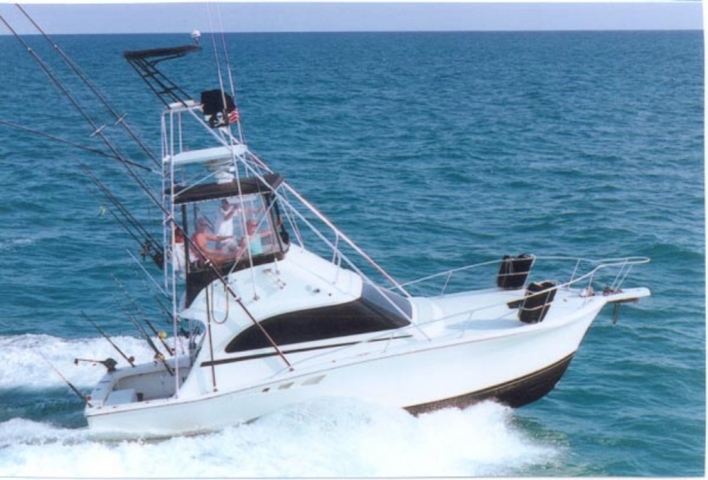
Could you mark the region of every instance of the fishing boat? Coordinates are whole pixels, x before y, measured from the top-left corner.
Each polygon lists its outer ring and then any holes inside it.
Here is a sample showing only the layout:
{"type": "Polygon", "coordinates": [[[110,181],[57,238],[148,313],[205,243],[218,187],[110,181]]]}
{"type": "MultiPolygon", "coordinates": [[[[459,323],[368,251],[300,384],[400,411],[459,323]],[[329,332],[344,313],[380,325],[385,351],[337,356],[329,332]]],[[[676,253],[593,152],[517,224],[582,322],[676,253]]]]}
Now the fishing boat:
{"type": "MultiPolygon", "coordinates": [[[[588,328],[605,305],[635,301],[650,294],[647,288],[625,288],[622,284],[632,266],[649,261],[645,258],[626,258],[595,261],[580,259],[549,259],[567,262],[569,277],[563,282],[529,280],[541,258],[524,254],[458,269],[404,285],[396,282],[345,235],[247,147],[238,136],[239,117],[232,96],[219,89],[202,91],[199,101],[175,94],[175,87],[152,84],[165,103],[162,114],[163,220],[166,230],[165,282],[174,300],[175,327],[188,322],[187,350],[181,355],[110,370],[91,392],[85,413],[90,428],[97,432],[149,435],[170,435],[207,431],[252,420],[272,411],[313,398],[342,397],[403,408],[415,414],[492,398],[515,408],[542,398],[555,386],[567,368],[588,328]],[[486,270],[490,287],[468,291],[452,291],[451,277],[486,270]],[[376,284],[354,258],[365,259],[367,268],[389,281],[387,285],[376,284]],[[422,296],[411,293],[432,282],[443,287],[433,295],[422,296]],[[188,142],[197,130],[209,132],[209,143],[188,142]],[[595,288],[599,278],[611,278],[604,288],[595,288]],[[329,228],[317,229],[314,220],[329,228]]],[[[128,52],[125,56],[150,85],[156,62],[198,50],[194,46],[173,48],[128,52]]]]}
{"type": "Polygon", "coordinates": [[[244,143],[233,91],[207,86],[193,98],[157,68],[164,62],[200,52],[199,44],[125,52],[125,58],[162,103],[159,165],[162,180],[160,192],[149,194],[159,208],[163,229],[161,241],[144,243],[143,254],[155,262],[144,269],[161,270],[160,283],[171,305],[172,334],[147,335],[156,355],[144,361],[105,359],[106,373],[85,399],[85,417],[91,431],[98,435],[155,437],[206,432],[250,421],[281,408],[314,399],[345,398],[405,409],[413,414],[493,400],[517,408],[548,395],[562,377],[591,325],[604,306],[634,302],[651,294],[647,288],[624,286],[632,267],[650,261],[643,257],[599,259],[510,255],[400,284],[244,143]]]}

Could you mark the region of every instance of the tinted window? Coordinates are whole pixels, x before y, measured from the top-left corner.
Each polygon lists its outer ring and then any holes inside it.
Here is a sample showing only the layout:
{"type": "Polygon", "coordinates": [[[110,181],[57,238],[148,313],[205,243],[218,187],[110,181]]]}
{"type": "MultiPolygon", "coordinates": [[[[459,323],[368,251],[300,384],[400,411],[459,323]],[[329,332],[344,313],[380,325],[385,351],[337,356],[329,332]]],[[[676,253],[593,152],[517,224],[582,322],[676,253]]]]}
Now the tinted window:
{"type": "Polygon", "coordinates": [[[383,315],[391,315],[395,317],[403,317],[410,320],[412,312],[411,304],[407,299],[390,291],[383,289],[379,290],[367,283],[363,283],[362,298],[364,302],[368,304],[373,308],[377,310],[383,315]]]}
{"type": "MultiPolygon", "coordinates": [[[[261,325],[278,345],[284,345],[387,330],[399,328],[411,323],[398,312],[375,291],[375,296],[365,289],[366,294],[356,301],[340,305],[287,313],[262,321],[261,325]]],[[[245,330],[233,339],[226,348],[226,352],[231,353],[267,347],[271,345],[258,327],[254,325],[245,330]]],[[[406,299],[396,296],[396,301],[401,303],[402,310],[410,315],[410,304],[406,299]]]]}

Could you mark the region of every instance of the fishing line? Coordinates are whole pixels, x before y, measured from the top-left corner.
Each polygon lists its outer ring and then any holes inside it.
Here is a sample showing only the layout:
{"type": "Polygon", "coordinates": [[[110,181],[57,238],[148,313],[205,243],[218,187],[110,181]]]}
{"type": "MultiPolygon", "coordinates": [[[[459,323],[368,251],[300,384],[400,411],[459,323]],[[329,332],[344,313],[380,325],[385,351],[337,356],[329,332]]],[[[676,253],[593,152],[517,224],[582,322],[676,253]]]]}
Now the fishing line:
{"type": "Polygon", "coordinates": [[[103,132],[103,126],[98,127],[89,114],[85,111],[74,97],[62,83],[59,79],[34,51],[17,33],[5,19],[1,14],[0,21],[6,25],[16,39],[22,44],[44,72],[48,75],[51,80],[89,124],[93,130],[92,136],[97,136],[101,138],[105,144],[113,153],[118,161],[124,166],[131,176],[138,184],[146,195],[147,194],[153,202],[161,206],[159,202],[150,189],[140,177],[135,173],[130,164],[106,136],[103,132]]]}
{"type": "MultiPolygon", "coordinates": [[[[51,140],[66,144],[86,151],[106,157],[111,159],[120,161],[120,159],[115,156],[101,150],[76,143],[48,133],[33,129],[25,126],[2,120],[0,120],[0,124],[8,127],[24,131],[36,135],[45,137],[51,140]]],[[[139,168],[155,173],[154,171],[148,167],[128,160],[124,160],[133,166],[139,168]]]]}
{"type": "Polygon", "coordinates": [[[143,250],[140,254],[149,255],[151,249],[155,252],[151,257],[159,268],[163,268],[164,250],[160,244],[150,233],[122,204],[87,166],[80,162],[80,167],[82,170],[121,213],[129,223],[132,228],[137,231],[144,240],[138,237],[133,230],[124,224],[110,208],[109,211],[122,227],[125,231],[129,233],[137,243],[143,246],[143,250]]]}
{"type": "MultiPolygon", "coordinates": [[[[169,222],[184,233],[182,227],[177,224],[167,209],[155,196],[151,190],[126,161],[124,157],[104,134],[102,128],[98,128],[95,123],[53,73],[41,59],[17,33],[1,14],[0,21],[7,26],[13,35],[26,49],[38,64],[94,130],[93,135],[99,136],[136,182],[153,203],[158,207],[169,222]]],[[[215,266],[207,261],[207,266],[218,280],[224,284],[226,289],[244,311],[254,325],[260,330],[283,361],[290,367],[292,366],[281,350],[271,337],[263,328],[243,303],[237,294],[232,290],[227,281],[215,266]]],[[[203,254],[197,245],[185,234],[185,241],[198,252],[203,254]]]]}
{"type": "Polygon", "coordinates": [[[78,77],[92,92],[111,113],[116,118],[116,124],[120,124],[155,164],[158,168],[161,164],[157,158],[147,146],[125,121],[125,115],[119,115],[113,108],[107,100],[98,89],[82,71],[48,35],[43,30],[23,8],[20,4],[15,5],[31,23],[52,46],[59,55],[78,77]]]}
{"type": "MultiPolygon", "coordinates": [[[[216,6],[217,12],[217,17],[222,41],[222,45],[226,66],[226,71],[228,76],[231,93],[235,104],[237,107],[235,88],[235,84],[230,63],[227,45],[222,21],[221,10],[219,6],[216,6]]],[[[240,142],[243,143],[244,140],[241,126],[240,115],[237,124],[238,133],[240,142]]]]}

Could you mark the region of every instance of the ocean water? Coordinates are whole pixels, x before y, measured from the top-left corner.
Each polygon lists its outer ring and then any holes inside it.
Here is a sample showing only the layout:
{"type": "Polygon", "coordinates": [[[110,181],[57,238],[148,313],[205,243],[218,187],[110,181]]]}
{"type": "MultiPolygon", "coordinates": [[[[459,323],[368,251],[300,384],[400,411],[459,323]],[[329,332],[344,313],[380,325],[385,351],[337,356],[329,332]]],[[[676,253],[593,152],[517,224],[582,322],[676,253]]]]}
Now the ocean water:
{"type": "MultiPolygon", "coordinates": [[[[106,477],[577,476],[703,476],[705,467],[705,250],[703,98],[703,40],[701,32],[235,34],[226,36],[247,144],[401,282],[460,266],[523,252],[590,257],[649,256],[653,262],[633,270],[627,284],[649,286],[654,296],[623,308],[617,325],[609,308],[598,317],[558,387],[542,400],[515,411],[491,402],[413,417],[402,411],[350,401],[317,401],[283,410],[248,424],[212,434],[155,441],[99,441],[88,435],[80,402],[50,365],[85,393],[101,377],[101,367],[73,364],[73,358],[105,358],[116,353],[81,314],[95,320],[123,349],[144,360],[152,354],[124,313],[135,302],[148,315],[159,316],[159,308],[127,251],[137,255],[138,247],[101,208],[104,204],[78,166],[86,162],[145,221],[159,214],[110,159],[24,131],[0,126],[0,250],[2,254],[0,332],[0,476],[106,477]]],[[[56,40],[151,147],[159,153],[159,103],[123,60],[122,51],[190,43],[186,35],[56,36],[56,40]]],[[[12,122],[88,146],[99,147],[90,130],[15,38],[0,35],[0,121],[12,122]]],[[[203,36],[204,52],[165,66],[189,93],[218,87],[209,36],[203,36]]],[[[41,37],[31,37],[32,50],[63,72],[41,37]]],[[[77,82],[65,81],[82,101],[90,96],[77,82]]],[[[104,110],[90,106],[88,114],[106,119],[104,110]]],[[[139,150],[125,145],[127,153],[138,158],[139,150]]]]}

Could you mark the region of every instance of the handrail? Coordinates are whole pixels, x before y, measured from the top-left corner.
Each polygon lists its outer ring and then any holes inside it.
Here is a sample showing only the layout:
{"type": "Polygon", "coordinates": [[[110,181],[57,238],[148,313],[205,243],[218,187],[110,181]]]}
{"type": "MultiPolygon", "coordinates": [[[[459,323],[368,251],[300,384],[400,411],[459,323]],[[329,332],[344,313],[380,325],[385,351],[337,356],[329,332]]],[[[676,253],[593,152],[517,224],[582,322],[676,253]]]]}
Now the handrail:
{"type": "MultiPolygon", "coordinates": [[[[536,257],[536,261],[542,260],[563,261],[572,261],[577,263],[569,281],[555,285],[554,287],[531,293],[526,292],[522,298],[525,299],[547,294],[549,291],[565,289],[583,282],[588,279],[593,279],[599,271],[614,267],[621,268],[610,288],[617,291],[627,276],[626,268],[636,265],[649,263],[651,259],[647,257],[632,257],[600,259],[596,260],[576,257],[550,256],[546,257],[536,257]],[[586,273],[576,278],[577,267],[585,263],[597,265],[586,273]]],[[[396,337],[415,330],[423,332],[423,327],[428,327],[435,324],[444,322],[453,316],[467,315],[468,321],[476,313],[484,310],[491,309],[507,304],[509,300],[507,299],[496,300],[487,304],[477,305],[476,307],[423,323],[415,323],[402,328],[383,332],[363,339],[351,344],[343,345],[336,350],[340,352],[355,348],[365,343],[376,341],[381,341],[387,338],[392,341],[396,337]]],[[[407,285],[447,275],[463,270],[499,263],[501,261],[489,261],[449,270],[402,285],[407,285]]],[[[331,354],[331,349],[317,355],[293,362],[293,367],[304,362],[310,362],[314,358],[331,354]]],[[[469,329],[465,328],[456,333],[462,336],[469,329]]],[[[389,348],[387,343],[382,350],[389,348]]]]}
{"type": "MultiPolygon", "coordinates": [[[[576,266],[571,275],[569,281],[564,285],[568,286],[584,279],[593,273],[603,269],[615,266],[620,266],[629,267],[650,262],[650,258],[646,257],[635,257],[592,259],[579,257],[557,256],[535,256],[535,262],[561,261],[576,262],[576,266]],[[591,271],[576,279],[575,276],[576,272],[583,263],[597,266],[591,271]]],[[[441,277],[446,277],[446,288],[453,274],[492,265],[500,265],[503,259],[472,264],[445,271],[400,284],[400,285],[408,288],[414,285],[419,285],[441,277]]],[[[440,294],[445,295],[445,289],[440,294]]],[[[628,271],[624,275],[625,278],[629,273],[628,271]]]]}

